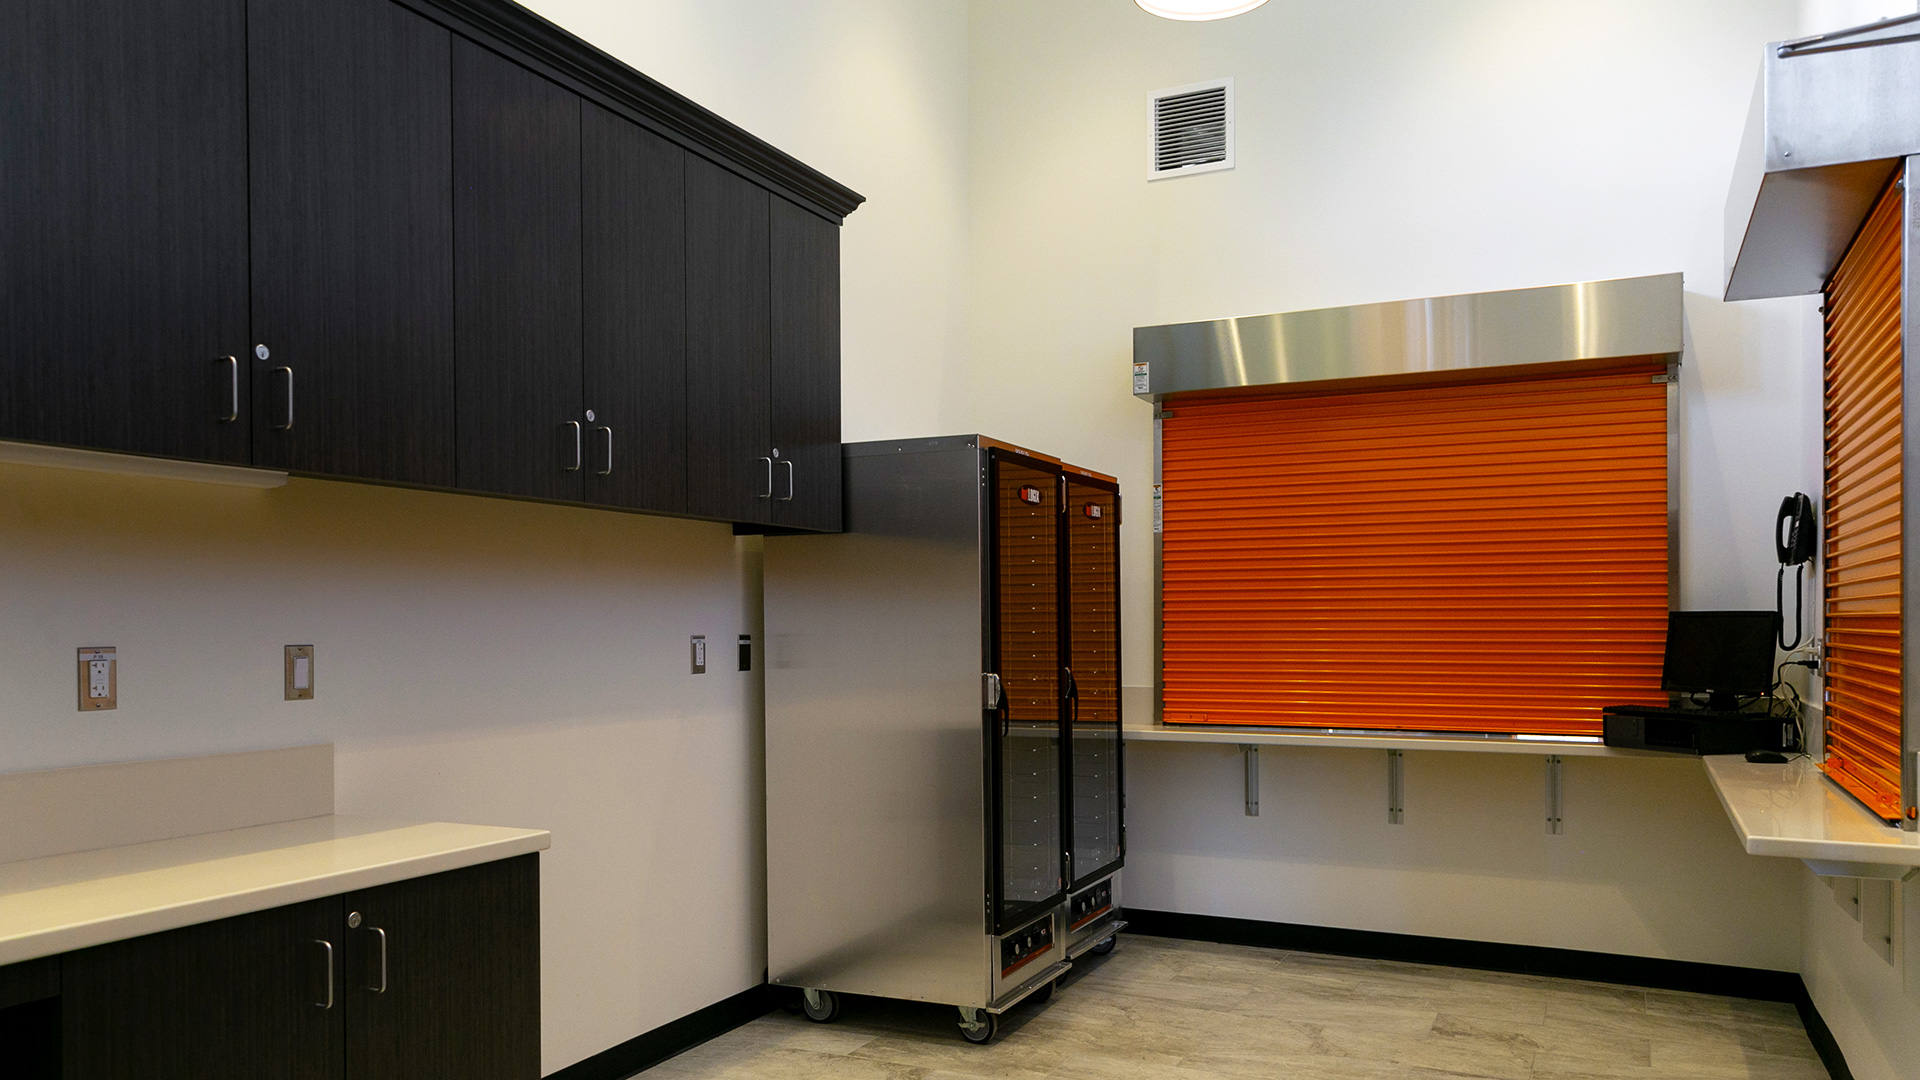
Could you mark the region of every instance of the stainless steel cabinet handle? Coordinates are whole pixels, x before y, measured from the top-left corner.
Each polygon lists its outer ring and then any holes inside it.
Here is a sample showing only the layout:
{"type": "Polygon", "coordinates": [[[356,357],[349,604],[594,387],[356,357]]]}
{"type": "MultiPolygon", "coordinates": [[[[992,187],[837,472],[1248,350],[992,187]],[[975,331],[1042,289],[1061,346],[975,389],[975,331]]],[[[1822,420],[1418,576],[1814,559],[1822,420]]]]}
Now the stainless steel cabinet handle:
{"type": "Polygon", "coordinates": [[[766,490],[756,497],[761,499],[771,498],[773,491],[773,460],[770,456],[757,458],[766,465],[766,490]]]}
{"type": "Polygon", "coordinates": [[[565,467],[563,471],[578,471],[582,468],[583,460],[583,428],[581,423],[577,421],[570,421],[561,425],[564,437],[565,429],[571,427],[573,439],[573,463],[565,467]]]}
{"type": "Polygon", "coordinates": [[[229,394],[222,396],[227,407],[217,420],[223,423],[237,421],[239,407],[238,362],[235,356],[226,356],[217,360],[215,364],[224,364],[228,366],[229,394]]]}
{"type": "Polygon", "coordinates": [[[593,429],[603,436],[605,441],[603,463],[603,467],[595,469],[595,475],[607,476],[613,472],[613,434],[610,426],[600,426],[593,429]]]}
{"type": "Polygon", "coordinates": [[[290,430],[294,423],[294,370],[286,366],[281,366],[273,369],[276,373],[284,374],[285,379],[285,403],[284,422],[272,425],[275,430],[290,430]]]}
{"type": "Polygon", "coordinates": [[[781,497],[779,501],[792,501],[794,497],[794,484],[795,474],[793,461],[789,459],[779,462],[786,468],[787,494],[781,497]]]}
{"type": "Polygon", "coordinates": [[[378,984],[370,984],[365,988],[375,993],[385,993],[388,988],[388,972],[387,939],[384,929],[377,927],[367,927],[368,931],[378,936],[378,984]]]}
{"type": "Polygon", "coordinates": [[[330,941],[314,938],[313,943],[321,946],[324,951],[326,972],[324,1000],[313,1003],[323,1010],[329,1010],[333,1007],[335,999],[334,967],[333,960],[334,954],[333,947],[330,941]]]}

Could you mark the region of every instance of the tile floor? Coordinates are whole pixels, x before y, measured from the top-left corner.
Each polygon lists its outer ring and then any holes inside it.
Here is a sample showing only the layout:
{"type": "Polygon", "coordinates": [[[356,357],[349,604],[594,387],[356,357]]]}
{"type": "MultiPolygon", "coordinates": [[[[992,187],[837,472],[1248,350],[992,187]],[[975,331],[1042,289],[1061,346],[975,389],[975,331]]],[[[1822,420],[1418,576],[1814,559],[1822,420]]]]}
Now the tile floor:
{"type": "Polygon", "coordinates": [[[1499,1080],[1824,1080],[1827,1076],[1790,1005],[1599,984],[1125,935],[1106,958],[1083,957],[1047,1004],[1024,1003],[1002,1019],[999,1037],[984,1048],[962,1041],[952,1007],[846,998],[838,1021],[822,1026],[780,1010],[647,1071],[644,1080],[810,1080],[1104,1080],[1274,1077],[1303,1080],[1437,1080],[1466,1077],[1499,1080]]]}

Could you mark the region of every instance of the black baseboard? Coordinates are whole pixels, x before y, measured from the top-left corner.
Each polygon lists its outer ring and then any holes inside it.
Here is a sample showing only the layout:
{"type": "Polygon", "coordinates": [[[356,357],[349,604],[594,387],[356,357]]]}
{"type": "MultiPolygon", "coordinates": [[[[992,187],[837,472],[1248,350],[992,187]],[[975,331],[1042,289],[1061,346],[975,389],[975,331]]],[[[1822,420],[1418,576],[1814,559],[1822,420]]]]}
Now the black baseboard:
{"type": "Polygon", "coordinates": [[[1814,1048],[1827,1070],[1832,1080],[1853,1080],[1853,1076],[1841,1050],[1831,1031],[1813,1003],[1803,984],[1794,1003],[1802,1023],[1814,1048]]]}
{"type": "Polygon", "coordinates": [[[765,985],[754,987],[640,1035],[551,1074],[546,1080],[622,1080],[760,1017],[773,1008],[775,1000],[765,985]]]}
{"type": "Polygon", "coordinates": [[[1805,995],[1798,973],[1546,947],[1473,941],[1126,908],[1125,916],[1133,933],[1196,940],[1622,984],[1792,1003],[1805,995]]]}
{"type": "Polygon", "coordinates": [[[1815,1049],[1833,1080],[1853,1080],[1836,1040],[1813,1003],[1798,973],[1546,947],[1484,942],[1128,908],[1123,913],[1133,934],[1593,981],[1789,1003],[1794,1005],[1815,1049]]]}

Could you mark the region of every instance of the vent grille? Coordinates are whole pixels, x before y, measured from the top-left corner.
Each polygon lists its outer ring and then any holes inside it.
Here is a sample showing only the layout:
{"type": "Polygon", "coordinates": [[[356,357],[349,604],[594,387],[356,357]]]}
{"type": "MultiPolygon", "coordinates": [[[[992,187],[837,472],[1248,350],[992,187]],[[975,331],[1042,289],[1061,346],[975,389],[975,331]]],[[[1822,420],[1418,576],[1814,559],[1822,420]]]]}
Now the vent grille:
{"type": "Polygon", "coordinates": [[[1151,134],[1152,144],[1150,180],[1233,168],[1234,157],[1233,87],[1231,78],[1158,91],[1151,96],[1151,134]]]}

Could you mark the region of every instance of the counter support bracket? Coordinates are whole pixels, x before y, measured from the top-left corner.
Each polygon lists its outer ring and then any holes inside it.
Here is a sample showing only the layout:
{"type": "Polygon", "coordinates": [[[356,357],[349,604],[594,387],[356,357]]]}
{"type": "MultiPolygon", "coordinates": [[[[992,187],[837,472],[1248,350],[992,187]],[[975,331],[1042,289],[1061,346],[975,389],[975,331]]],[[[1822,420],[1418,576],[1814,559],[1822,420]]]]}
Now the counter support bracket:
{"type": "Polygon", "coordinates": [[[1545,781],[1546,787],[1546,833],[1554,835],[1563,834],[1564,789],[1564,763],[1560,755],[1548,755],[1546,759],[1545,781]]]}
{"type": "Polygon", "coordinates": [[[1402,824],[1404,819],[1404,751],[1397,749],[1388,749],[1387,755],[1388,803],[1388,822],[1395,825],[1402,824]]]}

